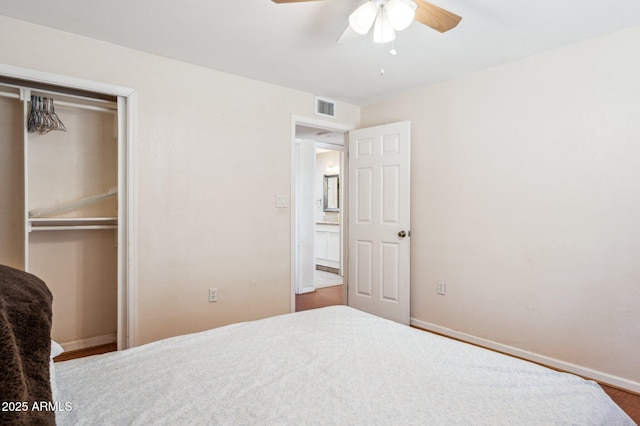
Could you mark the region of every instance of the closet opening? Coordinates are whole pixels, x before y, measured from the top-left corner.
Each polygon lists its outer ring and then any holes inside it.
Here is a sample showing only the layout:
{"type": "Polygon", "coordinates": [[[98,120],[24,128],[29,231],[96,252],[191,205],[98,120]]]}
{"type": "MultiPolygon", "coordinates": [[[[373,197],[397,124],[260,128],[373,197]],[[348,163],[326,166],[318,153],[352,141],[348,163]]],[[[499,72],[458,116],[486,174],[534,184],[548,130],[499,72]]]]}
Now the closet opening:
{"type": "Polygon", "coordinates": [[[132,323],[135,318],[129,276],[131,265],[128,256],[134,253],[131,238],[133,212],[130,196],[131,114],[129,106],[134,90],[5,66],[0,66],[0,235],[0,263],[32,273],[45,281],[53,294],[53,316],[52,337],[68,351],[114,343],[120,350],[135,344],[132,323]],[[104,92],[91,90],[95,87],[105,88],[104,92]],[[20,76],[36,77],[31,80],[20,76]]]}

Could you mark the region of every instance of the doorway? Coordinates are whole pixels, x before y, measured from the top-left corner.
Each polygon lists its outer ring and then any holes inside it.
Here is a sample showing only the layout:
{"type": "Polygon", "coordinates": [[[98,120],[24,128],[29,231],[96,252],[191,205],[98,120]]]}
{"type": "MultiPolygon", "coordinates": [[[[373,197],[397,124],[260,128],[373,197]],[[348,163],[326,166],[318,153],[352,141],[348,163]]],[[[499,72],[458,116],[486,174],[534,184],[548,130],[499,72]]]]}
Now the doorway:
{"type": "Polygon", "coordinates": [[[315,142],[296,137],[300,126],[310,127],[318,131],[338,131],[348,135],[348,144],[344,140],[341,168],[342,183],[341,187],[342,207],[340,211],[341,247],[341,266],[345,292],[342,302],[364,311],[405,324],[410,324],[410,211],[411,125],[409,121],[393,123],[355,130],[347,126],[292,116],[292,140],[292,213],[291,311],[296,311],[296,295],[304,293],[305,288],[310,293],[316,292],[314,284],[315,255],[314,224],[309,218],[313,216],[313,183],[303,178],[301,173],[315,166],[315,142]]]}
{"type": "Polygon", "coordinates": [[[346,239],[345,200],[345,146],[347,126],[306,119],[294,119],[292,123],[293,128],[292,165],[292,311],[346,303],[346,273],[347,269],[345,243],[346,239]]]}

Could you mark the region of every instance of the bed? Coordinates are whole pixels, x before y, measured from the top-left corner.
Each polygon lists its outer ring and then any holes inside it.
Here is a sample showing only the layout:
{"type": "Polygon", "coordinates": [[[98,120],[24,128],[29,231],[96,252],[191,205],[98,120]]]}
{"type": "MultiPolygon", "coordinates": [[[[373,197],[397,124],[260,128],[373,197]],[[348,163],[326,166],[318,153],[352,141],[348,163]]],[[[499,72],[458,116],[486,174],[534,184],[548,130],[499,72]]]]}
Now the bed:
{"type": "Polygon", "coordinates": [[[334,306],[232,325],[171,338],[123,351],[56,363],[51,382],[55,391],[57,425],[227,424],[231,425],[264,424],[305,424],[536,425],[634,425],[633,421],[594,382],[386,320],[345,306],[334,306]]]}

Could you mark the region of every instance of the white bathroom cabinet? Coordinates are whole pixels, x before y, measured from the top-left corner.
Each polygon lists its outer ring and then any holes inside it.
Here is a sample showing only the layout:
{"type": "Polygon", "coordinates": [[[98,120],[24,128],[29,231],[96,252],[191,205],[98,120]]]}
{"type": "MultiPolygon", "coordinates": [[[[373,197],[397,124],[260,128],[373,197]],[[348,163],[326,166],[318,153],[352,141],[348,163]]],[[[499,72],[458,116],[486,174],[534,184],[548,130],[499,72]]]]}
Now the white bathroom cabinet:
{"type": "Polygon", "coordinates": [[[340,228],[339,223],[316,223],[315,234],[315,243],[316,265],[337,269],[340,270],[340,228]]]}

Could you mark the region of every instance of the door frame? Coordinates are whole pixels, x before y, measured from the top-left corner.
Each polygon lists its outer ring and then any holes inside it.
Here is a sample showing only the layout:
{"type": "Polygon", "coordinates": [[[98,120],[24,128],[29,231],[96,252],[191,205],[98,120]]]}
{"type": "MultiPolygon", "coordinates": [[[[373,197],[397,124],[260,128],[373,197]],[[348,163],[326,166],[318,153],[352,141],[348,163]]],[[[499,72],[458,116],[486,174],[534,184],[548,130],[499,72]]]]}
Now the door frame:
{"type": "Polygon", "coordinates": [[[135,179],[137,172],[135,160],[135,131],[137,115],[137,92],[132,88],[24,68],[4,64],[0,64],[0,75],[11,78],[45,84],[77,89],[114,96],[118,97],[118,119],[125,123],[118,131],[118,189],[119,195],[118,218],[118,240],[123,243],[118,244],[118,287],[117,344],[118,350],[129,348],[137,345],[138,316],[137,311],[137,243],[135,237],[136,232],[137,200],[135,188],[135,179]]]}
{"type": "MultiPolygon", "coordinates": [[[[296,280],[296,269],[298,260],[297,239],[297,220],[296,213],[298,200],[296,198],[297,188],[298,182],[296,173],[298,164],[298,160],[296,154],[296,125],[301,125],[323,129],[330,131],[337,131],[347,133],[358,126],[344,123],[296,115],[291,114],[291,135],[290,148],[291,166],[290,211],[291,233],[290,252],[291,250],[290,275],[291,279],[290,286],[290,312],[295,312],[296,280]]],[[[346,245],[348,241],[348,211],[344,201],[341,209],[342,239],[341,243],[342,263],[341,267],[343,272],[345,292],[348,285],[348,253],[346,245]]],[[[341,185],[343,189],[343,200],[348,199],[348,144],[345,138],[343,157],[343,170],[340,171],[343,178],[341,185]]]]}

